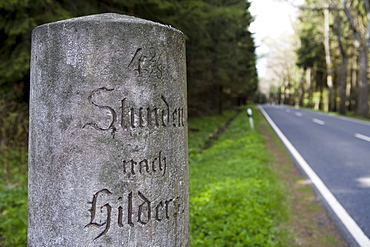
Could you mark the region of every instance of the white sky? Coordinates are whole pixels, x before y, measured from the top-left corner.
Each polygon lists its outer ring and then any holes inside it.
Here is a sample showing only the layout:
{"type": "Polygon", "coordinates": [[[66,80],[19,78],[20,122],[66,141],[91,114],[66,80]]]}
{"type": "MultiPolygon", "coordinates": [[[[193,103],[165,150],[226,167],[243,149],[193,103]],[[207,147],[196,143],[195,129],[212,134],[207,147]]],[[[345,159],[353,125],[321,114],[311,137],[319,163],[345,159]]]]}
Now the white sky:
{"type": "MultiPolygon", "coordinates": [[[[269,53],[269,47],[262,41],[269,39],[277,39],[286,34],[288,35],[294,33],[293,31],[292,24],[296,18],[297,14],[297,9],[285,1],[283,0],[250,0],[251,4],[250,11],[255,20],[250,26],[249,30],[254,33],[253,37],[254,37],[256,48],[257,46],[256,52],[258,57],[257,66],[259,77],[263,77],[265,75],[266,71],[267,62],[263,55],[269,53]]],[[[301,4],[305,0],[293,0],[294,4],[301,4]]]]}

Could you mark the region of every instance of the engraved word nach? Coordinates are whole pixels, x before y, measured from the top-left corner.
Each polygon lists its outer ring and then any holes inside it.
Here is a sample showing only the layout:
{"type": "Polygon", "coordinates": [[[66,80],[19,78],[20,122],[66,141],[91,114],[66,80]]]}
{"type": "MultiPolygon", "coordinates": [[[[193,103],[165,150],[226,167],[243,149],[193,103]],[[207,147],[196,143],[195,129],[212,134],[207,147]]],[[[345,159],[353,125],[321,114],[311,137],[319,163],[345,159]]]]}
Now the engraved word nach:
{"type": "Polygon", "coordinates": [[[151,159],[145,159],[145,158],[139,161],[131,159],[132,160],[123,160],[123,173],[126,174],[130,174],[134,175],[138,173],[141,174],[145,173],[149,174],[162,173],[162,176],[164,176],[166,172],[167,168],[167,158],[163,155],[161,150],[156,158],[151,159]]]}

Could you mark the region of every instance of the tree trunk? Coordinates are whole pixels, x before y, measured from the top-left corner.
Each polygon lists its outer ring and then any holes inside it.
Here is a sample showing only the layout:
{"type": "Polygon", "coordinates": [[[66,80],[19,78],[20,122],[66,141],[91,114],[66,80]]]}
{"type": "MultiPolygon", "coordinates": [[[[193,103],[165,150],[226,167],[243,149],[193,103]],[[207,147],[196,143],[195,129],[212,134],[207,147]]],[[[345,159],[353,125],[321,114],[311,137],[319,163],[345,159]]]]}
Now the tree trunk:
{"type": "Polygon", "coordinates": [[[319,109],[322,110],[326,110],[324,109],[323,94],[323,85],[321,81],[319,88],[320,88],[319,104],[319,109]]]}
{"type": "Polygon", "coordinates": [[[369,111],[368,102],[368,87],[367,72],[368,58],[367,49],[364,49],[364,47],[360,46],[359,51],[360,62],[359,77],[359,86],[358,101],[357,106],[358,106],[357,110],[356,115],[368,118],[368,109],[369,111]]]}
{"type": "Polygon", "coordinates": [[[342,54],[342,61],[340,71],[340,79],[339,77],[340,83],[340,100],[339,113],[343,115],[347,114],[346,113],[346,88],[347,70],[347,63],[348,59],[347,56],[346,56],[342,54]]]}
{"type": "Polygon", "coordinates": [[[300,82],[299,93],[299,103],[298,101],[299,106],[303,106],[304,94],[305,96],[304,83],[305,79],[304,78],[306,71],[304,68],[301,73],[302,73],[301,76],[300,82]]]}
{"type": "Polygon", "coordinates": [[[312,84],[311,75],[311,68],[307,68],[306,73],[306,78],[308,90],[308,107],[312,108],[314,106],[313,101],[313,94],[314,88],[312,84]]]}
{"type": "MultiPolygon", "coordinates": [[[[360,62],[359,77],[358,99],[356,115],[366,117],[368,117],[368,112],[369,108],[368,103],[368,82],[367,77],[368,57],[367,53],[369,49],[370,43],[370,19],[368,19],[368,22],[365,28],[366,29],[365,34],[365,39],[361,38],[359,33],[357,29],[358,29],[357,25],[349,9],[345,0],[342,0],[342,6],[349,21],[351,28],[353,32],[353,35],[356,41],[355,43],[357,50],[358,48],[360,62]]],[[[364,6],[368,17],[370,17],[370,11],[369,0],[364,0],[364,6]]]]}
{"type": "Polygon", "coordinates": [[[329,31],[330,33],[329,18],[329,9],[328,7],[324,9],[324,39],[325,55],[326,61],[327,75],[327,79],[326,79],[329,92],[328,99],[328,101],[329,111],[333,111],[334,107],[333,86],[333,67],[331,59],[330,48],[330,36],[329,31]]]}
{"type": "Polygon", "coordinates": [[[220,84],[219,89],[218,105],[218,113],[222,115],[223,111],[223,86],[221,85],[220,84]]]}
{"type": "Polygon", "coordinates": [[[355,57],[351,58],[351,73],[350,78],[351,76],[350,82],[351,80],[350,87],[350,91],[349,110],[353,112],[355,112],[355,110],[357,107],[357,100],[356,100],[358,96],[357,95],[358,88],[357,85],[357,56],[353,56],[355,57]]]}
{"type": "Polygon", "coordinates": [[[340,66],[339,85],[340,85],[339,92],[340,96],[339,113],[343,115],[345,115],[346,111],[346,89],[347,69],[347,63],[348,59],[344,46],[343,47],[342,36],[341,27],[342,19],[339,15],[336,19],[336,32],[338,43],[338,44],[342,58],[341,67],[340,66]]]}

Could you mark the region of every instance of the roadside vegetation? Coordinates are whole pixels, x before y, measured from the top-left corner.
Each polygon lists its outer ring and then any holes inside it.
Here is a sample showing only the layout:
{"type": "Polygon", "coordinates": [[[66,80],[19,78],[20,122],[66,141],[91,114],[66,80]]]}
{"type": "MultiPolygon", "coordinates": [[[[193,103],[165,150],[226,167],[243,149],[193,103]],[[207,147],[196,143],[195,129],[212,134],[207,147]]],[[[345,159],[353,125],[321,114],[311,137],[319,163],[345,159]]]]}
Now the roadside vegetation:
{"type": "Polygon", "coordinates": [[[27,210],[27,145],[28,123],[28,104],[21,104],[10,101],[3,97],[0,97],[0,247],[26,246],[27,210]]]}
{"type": "MultiPolygon", "coordinates": [[[[189,125],[192,129],[199,129],[199,132],[189,132],[190,174],[190,203],[191,225],[191,246],[288,246],[289,238],[286,230],[281,227],[282,223],[286,221],[287,215],[287,209],[284,197],[285,193],[284,183],[280,181],[269,165],[271,161],[271,155],[265,148],[265,141],[259,130],[250,130],[247,114],[243,110],[212,146],[205,150],[200,149],[200,137],[207,133],[212,136],[217,132],[217,128],[226,123],[227,114],[210,118],[196,119],[191,119],[189,125]],[[220,126],[213,126],[216,122],[220,126]]],[[[258,121],[258,116],[254,121],[258,121]]]]}

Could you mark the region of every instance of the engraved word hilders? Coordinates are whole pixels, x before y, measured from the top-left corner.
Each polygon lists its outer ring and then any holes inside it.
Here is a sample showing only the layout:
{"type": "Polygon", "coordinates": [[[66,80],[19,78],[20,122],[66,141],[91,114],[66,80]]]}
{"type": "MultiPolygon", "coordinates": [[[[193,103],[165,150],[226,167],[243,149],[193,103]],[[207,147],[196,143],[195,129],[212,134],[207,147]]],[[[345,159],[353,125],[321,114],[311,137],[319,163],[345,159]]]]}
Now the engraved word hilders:
{"type": "MultiPolygon", "coordinates": [[[[162,220],[168,220],[173,217],[176,217],[185,210],[180,211],[180,197],[171,198],[166,200],[156,201],[157,202],[151,201],[140,191],[136,193],[131,192],[127,194],[127,198],[128,204],[124,214],[124,208],[121,206],[123,198],[119,196],[116,200],[119,206],[117,208],[118,211],[117,222],[118,227],[124,227],[124,217],[126,217],[126,222],[130,227],[134,227],[136,223],[137,223],[143,226],[147,225],[152,219],[158,222],[162,222],[162,220]],[[133,203],[135,199],[136,203],[133,203]]],[[[84,227],[98,227],[96,228],[104,227],[103,231],[95,238],[95,240],[108,233],[112,223],[112,219],[113,209],[110,203],[100,203],[98,199],[100,195],[106,195],[109,199],[113,194],[107,189],[102,189],[93,195],[92,201],[87,203],[91,204],[90,213],[90,222],[84,227]],[[99,212],[107,217],[102,221],[96,222],[96,217],[99,212]],[[105,213],[102,212],[105,208],[105,213]]]]}
{"type": "Polygon", "coordinates": [[[100,105],[93,100],[93,95],[103,92],[111,92],[115,90],[104,87],[93,90],[89,95],[88,100],[92,105],[98,108],[110,112],[111,118],[108,127],[103,127],[94,122],[85,123],[83,127],[90,126],[97,130],[104,131],[111,131],[113,135],[117,129],[118,125],[125,131],[140,128],[149,128],[184,127],[186,119],[185,116],[184,107],[175,106],[175,107],[171,106],[163,95],[161,96],[160,105],[156,106],[146,106],[135,108],[129,106],[127,98],[123,98],[120,102],[120,125],[119,123],[117,111],[110,106],[100,105]]]}

